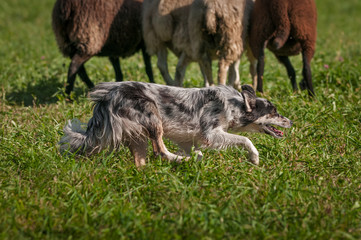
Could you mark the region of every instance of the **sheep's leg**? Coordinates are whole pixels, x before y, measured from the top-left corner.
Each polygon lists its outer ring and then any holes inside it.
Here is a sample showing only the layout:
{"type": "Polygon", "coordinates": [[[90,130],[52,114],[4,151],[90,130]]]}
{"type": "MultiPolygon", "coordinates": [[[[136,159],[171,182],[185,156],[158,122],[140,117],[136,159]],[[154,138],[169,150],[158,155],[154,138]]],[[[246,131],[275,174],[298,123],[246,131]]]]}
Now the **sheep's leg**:
{"type": "Polygon", "coordinates": [[[290,61],[288,56],[276,56],[279,61],[286,67],[287,73],[291,81],[292,87],[293,87],[293,91],[297,91],[298,89],[296,81],[296,76],[295,71],[290,61]]]}
{"type": "Polygon", "coordinates": [[[158,51],[157,56],[158,58],[157,65],[167,85],[174,85],[174,82],[171,77],[168,70],[167,57],[168,53],[166,48],[162,48],[158,51]]]}
{"type": "Polygon", "coordinates": [[[247,52],[246,50],[248,61],[249,59],[250,65],[250,72],[252,79],[253,88],[256,89],[257,89],[257,60],[254,56],[252,52],[250,47],[248,45],[247,47],[247,52]]]}
{"type": "Polygon", "coordinates": [[[240,91],[241,91],[241,86],[240,82],[239,69],[240,60],[238,60],[231,64],[229,71],[229,85],[233,86],[236,89],[240,91]]]}
{"type": "Polygon", "coordinates": [[[155,83],[154,78],[151,62],[151,58],[149,54],[146,51],[146,50],[145,46],[141,46],[143,47],[141,48],[144,62],[145,66],[145,70],[149,80],[151,83],[155,83]]]}
{"type": "Polygon", "coordinates": [[[129,143],[129,148],[134,157],[134,161],[137,168],[144,166],[146,163],[146,159],[148,143],[147,138],[142,138],[135,140],[131,140],[130,145],[129,143]]]}
{"type": "Polygon", "coordinates": [[[186,56],[184,52],[180,55],[176,68],[175,78],[175,82],[176,86],[182,86],[185,74],[186,68],[188,65],[190,61],[188,57],[186,56]]]}
{"type": "MultiPolygon", "coordinates": [[[[69,66],[67,79],[67,83],[65,91],[66,94],[69,95],[73,89],[76,76],[76,75],[80,69],[81,71],[81,76],[85,77],[86,74],[85,69],[83,65],[85,62],[91,58],[91,56],[81,56],[78,54],[76,54],[71,58],[71,62],[69,66]]],[[[90,81],[89,77],[82,79],[86,84],[89,88],[95,87],[94,86],[94,84],[90,81]]]]}
{"type": "Polygon", "coordinates": [[[238,135],[228,133],[219,128],[216,128],[207,133],[205,137],[205,147],[207,147],[217,149],[224,149],[230,147],[241,146],[246,149],[249,153],[249,161],[256,165],[260,164],[259,163],[259,154],[257,150],[251,141],[246,137],[238,135]]]}
{"type": "Polygon", "coordinates": [[[226,84],[227,74],[229,67],[229,63],[223,59],[220,59],[218,65],[218,82],[220,85],[224,85],[226,84]]]}
{"type": "Polygon", "coordinates": [[[78,74],[83,82],[86,83],[86,84],[90,89],[94,87],[94,85],[89,78],[87,74],[85,69],[84,64],[79,67],[78,74]]]}
{"type": "Polygon", "coordinates": [[[265,65],[264,60],[264,47],[260,49],[257,62],[257,91],[261,92],[262,94],[263,90],[263,83],[264,65],[265,65]]]}
{"type": "Polygon", "coordinates": [[[312,78],[310,63],[311,60],[313,56],[314,51],[311,49],[306,48],[308,47],[303,47],[302,55],[303,61],[303,69],[302,71],[303,75],[303,79],[300,84],[301,89],[307,89],[310,96],[314,96],[315,94],[313,89],[312,78]]]}
{"type": "Polygon", "coordinates": [[[116,80],[118,82],[123,81],[123,75],[121,70],[120,61],[118,57],[109,57],[110,62],[111,62],[115,72],[116,80]]]}
{"type": "Polygon", "coordinates": [[[204,83],[205,87],[212,86],[214,85],[212,73],[212,61],[210,57],[206,54],[204,54],[199,62],[199,64],[202,74],[204,78],[204,83]]]}

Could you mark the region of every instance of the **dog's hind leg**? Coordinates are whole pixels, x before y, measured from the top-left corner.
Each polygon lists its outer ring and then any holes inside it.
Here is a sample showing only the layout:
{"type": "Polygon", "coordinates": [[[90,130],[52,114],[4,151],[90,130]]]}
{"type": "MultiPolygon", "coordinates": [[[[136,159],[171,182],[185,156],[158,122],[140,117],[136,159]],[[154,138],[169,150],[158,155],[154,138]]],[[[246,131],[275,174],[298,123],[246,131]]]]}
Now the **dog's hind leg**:
{"type": "Polygon", "coordinates": [[[181,162],[183,160],[189,160],[189,157],[187,157],[170,153],[166,147],[162,139],[163,135],[163,130],[162,121],[157,106],[153,103],[145,104],[143,114],[142,116],[146,116],[139,119],[139,121],[146,131],[148,136],[151,141],[155,155],[160,155],[161,157],[171,161],[181,162]]]}
{"type": "Polygon", "coordinates": [[[249,161],[256,165],[260,164],[259,163],[259,154],[257,150],[250,140],[246,137],[228,133],[218,128],[217,128],[209,132],[206,136],[205,143],[206,141],[205,147],[217,149],[224,149],[230,147],[241,146],[245,148],[249,153],[249,161]]]}
{"type": "Polygon", "coordinates": [[[129,144],[129,148],[134,157],[134,161],[137,168],[139,168],[145,165],[146,163],[146,159],[148,143],[147,138],[142,138],[135,140],[131,140],[129,144]]]}
{"type": "Polygon", "coordinates": [[[154,131],[150,132],[151,133],[149,137],[151,140],[153,148],[155,155],[160,155],[161,157],[170,161],[174,161],[179,163],[183,161],[187,161],[191,158],[185,156],[177,155],[170,152],[169,152],[164,143],[162,138],[163,134],[163,130],[161,125],[156,127],[158,128],[154,131]]]}
{"type": "Polygon", "coordinates": [[[155,138],[157,139],[151,139],[154,153],[157,155],[160,155],[161,157],[170,161],[174,161],[178,163],[180,163],[183,161],[187,161],[191,158],[185,156],[173,154],[174,153],[169,152],[164,143],[161,135],[160,135],[155,138]]]}

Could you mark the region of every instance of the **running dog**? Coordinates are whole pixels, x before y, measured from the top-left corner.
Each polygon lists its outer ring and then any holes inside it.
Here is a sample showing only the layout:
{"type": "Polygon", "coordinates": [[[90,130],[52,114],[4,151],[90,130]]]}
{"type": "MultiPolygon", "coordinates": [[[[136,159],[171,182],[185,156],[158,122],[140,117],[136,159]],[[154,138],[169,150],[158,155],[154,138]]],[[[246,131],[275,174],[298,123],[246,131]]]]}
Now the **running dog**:
{"type": "Polygon", "coordinates": [[[275,106],[265,99],[256,97],[253,88],[247,85],[242,85],[242,93],[230,87],[221,85],[203,88],[185,88],[138,82],[111,82],[98,84],[90,94],[90,98],[94,103],[93,117],[89,121],[85,130],[82,123],[75,119],[68,122],[64,129],[65,136],[60,140],[60,151],[89,155],[104,149],[117,150],[122,144],[129,147],[137,167],[145,165],[148,143],[148,138],[151,141],[154,153],[165,159],[178,162],[189,160],[192,147],[197,150],[202,148],[225,149],[229,147],[242,146],[249,152],[249,161],[256,165],[259,165],[259,153],[250,140],[246,137],[229,133],[227,131],[240,132],[252,132],[265,133],[277,138],[283,137],[283,132],[277,129],[272,125],[288,128],[292,127],[292,121],[277,113],[275,106]],[[163,141],[163,136],[175,142],[187,154],[183,155],[174,154],[168,151],[163,141]]]}

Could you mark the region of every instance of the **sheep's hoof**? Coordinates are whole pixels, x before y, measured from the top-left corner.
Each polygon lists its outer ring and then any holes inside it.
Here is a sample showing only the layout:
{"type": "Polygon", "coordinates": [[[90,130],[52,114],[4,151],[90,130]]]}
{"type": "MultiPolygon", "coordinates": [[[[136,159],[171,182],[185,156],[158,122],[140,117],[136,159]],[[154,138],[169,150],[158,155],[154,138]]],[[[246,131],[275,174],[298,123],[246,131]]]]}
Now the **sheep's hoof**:
{"type": "Polygon", "coordinates": [[[294,84],[293,86],[292,84],[293,92],[297,92],[298,91],[298,87],[297,84],[294,84]]]}
{"type": "Polygon", "coordinates": [[[306,83],[303,79],[299,84],[301,90],[306,90],[307,88],[306,83]]]}

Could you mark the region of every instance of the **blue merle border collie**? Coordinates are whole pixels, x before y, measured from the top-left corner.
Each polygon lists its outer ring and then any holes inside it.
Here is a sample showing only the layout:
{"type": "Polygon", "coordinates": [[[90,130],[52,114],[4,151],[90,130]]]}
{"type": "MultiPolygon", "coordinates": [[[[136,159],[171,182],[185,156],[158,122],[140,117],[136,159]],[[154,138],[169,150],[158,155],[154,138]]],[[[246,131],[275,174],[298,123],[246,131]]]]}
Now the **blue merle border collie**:
{"type": "Polygon", "coordinates": [[[137,167],[145,165],[148,143],[148,138],[151,141],[154,153],[165,159],[178,162],[190,160],[189,155],[193,147],[197,151],[198,157],[202,157],[200,148],[224,149],[230,147],[243,146],[249,153],[249,161],[257,165],[259,164],[259,153],[250,140],[246,137],[227,132],[252,132],[265,133],[277,138],[283,137],[283,132],[273,126],[288,128],[292,127],[292,121],[277,113],[275,106],[266,99],[256,97],[253,88],[243,84],[241,92],[227,86],[215,86],[203,88],[185,88],[138,82],[116,82],[114,83],[102,83],[96,86],[89,95],[94,102],[93,116],[89,121],[85,130],[84,125],[77,120],[69,121],[64,130],[65,135],[59,143],[61,152],[68,152],[88,155],[105,149],[116,150],[122,145],[128,146],[133,154],[135,163],[137,167]],[[178,144],[185,154],[174,154],[168,151],[163,141],[163,136],[178,144]]]}

